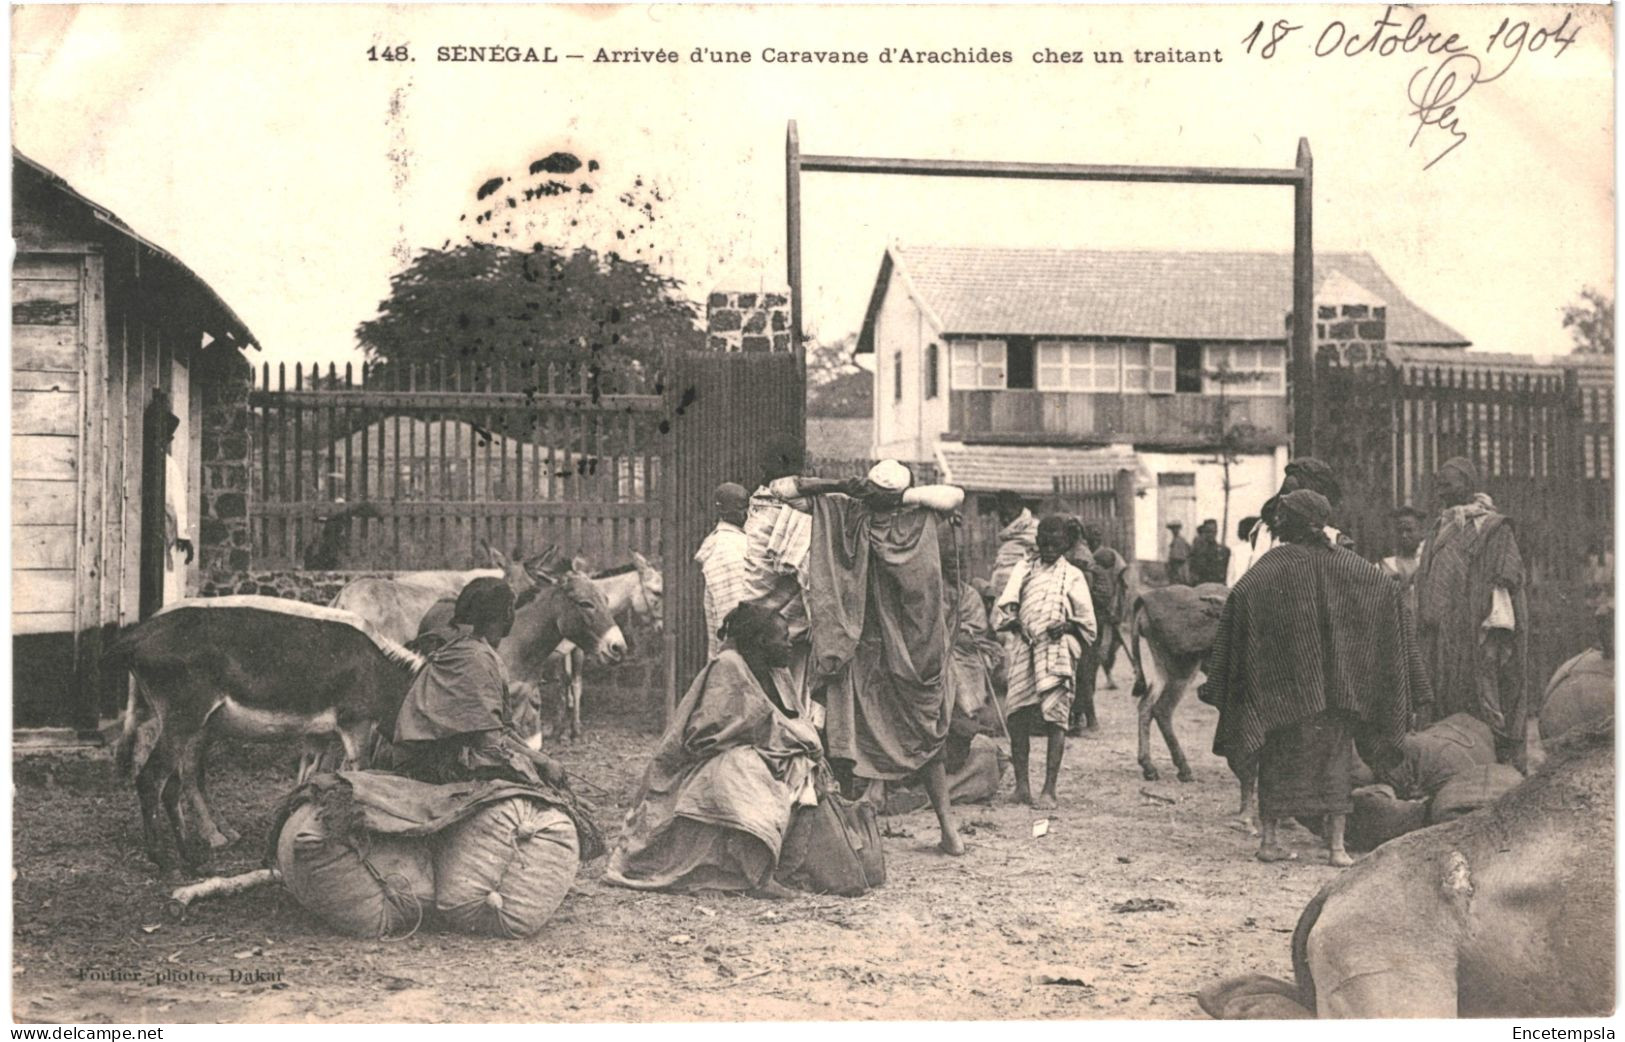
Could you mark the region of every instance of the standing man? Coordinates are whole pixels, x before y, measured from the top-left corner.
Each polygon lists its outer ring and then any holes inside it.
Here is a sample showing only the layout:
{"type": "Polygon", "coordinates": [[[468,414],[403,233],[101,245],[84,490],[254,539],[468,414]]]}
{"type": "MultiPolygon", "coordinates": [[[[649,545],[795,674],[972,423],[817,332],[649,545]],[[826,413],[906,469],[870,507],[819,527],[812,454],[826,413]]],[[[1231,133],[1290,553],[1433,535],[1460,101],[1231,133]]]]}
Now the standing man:
{"type": "Polygon", "coordinates": [[[1187,566],[1191,551],[1190,545],[1181,535],[1182,524],[1176,521],[1168,523],[1166,527],[1170,532],[1170,539],[1167,556],[1167,573],[1170,584],[1190,585],[1190,581],[1187,566]]]}
{"type": "Polygon", "coordinates": [[[1118,648],[1123,646],[1121,620],[1127,609],[1127,581],[1128,563],[1118,551],[1103,544],[1103,536],[1099,527],[1093,524],[1084,526],[1083,538],[1089,548],[1096,567],[1104,571],[1110,580],[1111,595],[1102,614],[1097,605],[1096,617],[1100,635],[1095,656],[1105,677],[1107,690],[1117,689],[1112,675],[1118,648]]]}
{"type": "MultiPolygon", "coordinates": [[[[1257,561],[1276,545],[1274,510],[1284,496],[1297,489],[1308,489],[1324,497],[1335,513],[1341,500],[1341,488],[1329,465],[1314,457],[1301,457],[1288,462],[1280,489],[1261,509],[1261,518],[1250,530],[1247,545],[1237,557],[1242,559],[1230,570],[1231,586],[1257,561]]],[[[1353,550],[1353,542],[1328,522],[1325,531],[1331,545],[1353,550]]]]}
{"type": "Polygon", "coordinates": [[[703,542],[694,559],[700,566],[705,585],[704,608],[707,630],[709,657],[713,658],[721,651],[722,639],[719,635],[723,620],[743,599],[745,588],[745,560],[748,541],[744,531],[749,505],[749,495],[742,486],[731,482],[717,486],[713,499],[713,507],[718,519],[716,526],[703,542]]]}
{"type": "Polygon", "coordinates": [[[1420,562],[1420,548],[1425,520],[1423,513],[1412,506],[1406,505],[1395,510],[1391,516],[1395,537],[1395,554],[1382,559],[1380,566],[1384,573],[1400,585],[1406,603],[1413,616],[1416,610],[1415,578],[1420,562]]]}
{"type": "Polygon", "coordinates": [[[997,493],[996,510],[1001,527],[998,536],[998,548],[990,581],[995,598],[1003,592],[1012,569],[1034,552],[1036,545],[1037,520],[1015,492],[1007,490],[997,493]]]}
{"type": "Polygon", "coordinates": [[[1430,678],[1439,717],[1466,711],[1488,725],[1495,734],[1498,760],[1526,768],[1526,665],[1529,621],[1522,560],[1511,522],[1496,510],[1490,496],[1478,491],[1478,476],[1470,461],[1459,457],[1443,463],[1435,482],[1442,509],[1426,533],[1415,578],[1421,649],[1430,678]]]}
{"type": "Polygon", "coordinates": [[[1191,549],[1188,563],[1191,585],[1208,583],[1224,584],[1229,556],[1229,549],[1220,545],[1217,538],[1217,520],[1207,519],[1198,527],[1196,540],[1191,549]]]}
{"type": "Polygon", "coordinates": [[[1031,737],[1042,736],[1047,740],[1045,778],[1037,807],[1057,807],[1057,784],[1074,697],[1078,663],[1083,647],[1096,639],[1096,628],[1087,578],[1063,556],[1075,534],[1070,520],[1053,514],[1039,523],[1036,554],[1016,566],[998,600],[998,628],[1009,633],[1005,640],[1008,674],[1006,708],[1018,802],[1033,804],[1028,771],[1031,737]]]}
{"type": "Polygon", "coordinates": [[[186,597],[185,567],[193,563],[195,552],[188,507],[189,491],[185,475],[175,452],[174,437],[180,423],[179,418],[171,414],[164,417],[165,515],[165,558],[164,603],[172,603],[186,597]],[[184,553],[184,561],[176,560],[184,553]]]}
{"type": "Polygon", "coordinates": [[[1328,861],[1337,867],[1353,864],[1344,846],[1344,824],[1352,805],[1353,740],[1370,762],[1388,762],[1408,731],[1413,685],[1424,684],[1397,587],[1369,562],[1335,548],[1325,534],[1331,507],[1322,495],[1301,488],[1281,497],[1275,512],[1277,545],[1255,564],[1229,592],[1212,649],[1203,667],[1208,677],[1198,696],[1221,713],[1213,747],[1243,780],[1256,775],[1262,840],[1256,857],[1268,862],[1292,857],[1278,842],[1278,821],[1292,817],[1327,817],[1328,861]]]}

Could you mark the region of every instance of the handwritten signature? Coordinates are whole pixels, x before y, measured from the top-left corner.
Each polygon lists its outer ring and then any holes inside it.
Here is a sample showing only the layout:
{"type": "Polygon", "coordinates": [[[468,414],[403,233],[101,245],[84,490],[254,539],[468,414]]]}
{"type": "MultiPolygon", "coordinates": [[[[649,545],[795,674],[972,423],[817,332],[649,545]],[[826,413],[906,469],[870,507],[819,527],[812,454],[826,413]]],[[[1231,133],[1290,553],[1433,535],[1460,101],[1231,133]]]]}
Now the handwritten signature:
{"type": "MultiPolygon", "coordinates": [[[[1457,105],[1479,81],[1483,66],[1479,59],[1469,54],[1462,53],[1450,56],[1430,71],[1428,67],[1419,68],[1412,76],[1407,86],[1407,98],[1413,107],[1409,114],[1418,120],[1408,146],[1415,147],[1424,130],[1435,128],[1448,137],[1450,143],[1423,166],[1426,171],[1467,141],[1468,133],[1460,128],[1457,105]],[[1419,89],[1418,84],[1425,75],[1426,79],[1419,89]]],[[[1430,134],[1430,139],[1444,140],[1440,133],[1430,134]]]]}

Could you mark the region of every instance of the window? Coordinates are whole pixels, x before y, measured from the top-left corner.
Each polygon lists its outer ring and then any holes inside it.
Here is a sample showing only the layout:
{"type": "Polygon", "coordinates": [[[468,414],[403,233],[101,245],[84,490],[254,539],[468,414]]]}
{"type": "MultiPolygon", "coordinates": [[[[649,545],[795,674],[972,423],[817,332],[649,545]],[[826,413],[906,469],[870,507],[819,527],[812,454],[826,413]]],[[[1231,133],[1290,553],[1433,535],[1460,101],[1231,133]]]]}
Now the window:
{"type": "Polygon", "coordinates": [[[1045,391],[1082,391],[1115,392],[1119,390],[1119,345],[1109,344],[1044,341],[1037,344],[1037,389],[1045,391]]]}
{"type": "Polygon", "coordinates": [[[951,385],[956,390],[1003,389],[1006,385],[1006,345],[1002,340],[957,341],[952,344],[952,362],[951,385]]]}
{"type": "Polygon", "coordinates": [[[1149,363],[1150,347],[1144,344],[1130,344],[1121,346],[1122,370],[1122,382],[1121,387],[1124,392],[1146,392],[1149,387],[1149,363]]]}
{"type": "Polygon", "coordinates": [[[1150,360],[1149,375],[1149,394],[1173,394],[1176,389],[1176,353],[1174,345],[1166,344],[1150,344],[1149,349],[1150,360]]]}
{"type": "Polygon", "coordinates": [[[903,358],[902,351],[894,352],[893,379],[893,401],[900,401],[903,396],[902,384],[903,376],[903,358]]]}
{"type": "Polygon", "coordinates": [[[1203,360],[1202,346],[1193,344],[1181,344],[1176,346],[1175,381],[1174,389],[1176,393],[1201,393],[1204,385],[1203,360]]]}
{"type": "Polygon", "coordinates": [[[1008,342],[1007,357],[1006,387],[1010,389],[1035,389],[1035,351],[1033,339],[1027,338],[1013,338],[1008,342]]]}
{"type": "Polygon", "coordinates": [[[939,345],[933,341],[926,347],[924,382],[926,399],[934,399],[938,397],[939,391],[939,345]]]}
{"type": "MultiPolygon", "coordinates": [[[[1286,354],[1284,346],[1267,345],[1209,345],[1206,349],[1206,367],[1208,374],[1226,367],[1237,376],[1224,387],[1226,395],[1278,395],[1286,393],[1286,354]]],[[[1219,381],[1210,378],[1206,380],[1208,394],[1218,394],[1219,381]]]]}

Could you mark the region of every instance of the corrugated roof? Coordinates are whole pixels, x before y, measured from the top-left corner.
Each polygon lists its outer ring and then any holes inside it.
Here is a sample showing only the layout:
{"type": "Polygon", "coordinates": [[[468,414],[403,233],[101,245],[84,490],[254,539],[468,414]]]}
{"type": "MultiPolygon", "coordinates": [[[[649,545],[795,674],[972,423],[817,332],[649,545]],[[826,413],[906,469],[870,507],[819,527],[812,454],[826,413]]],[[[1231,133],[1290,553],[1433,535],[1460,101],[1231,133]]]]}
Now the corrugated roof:
{"type": "Polygon", "coordinates": [[[115,214],[81,194],[53,171],[13,148],[14,161],[41,178],[52,188],[88,209],[95,219],[176,268],[199,287],[232,327],[228,332],[244,346],[259,348],[259,344],[246,325],[212,287],[175,256],[139,234],[115,214]]]}
{"type": "Polygon", "coordinates": [[[974,492],[993,492],[1007,489],[1025,495],[1050,495],[1054,490],[1054,477],[1094,473],[1115,473],[1122,468],[1138,472],[1140,466],[1135,452],[1114,448],[1075,448],[1046,446],[970,445],[954,442],[939,442],[935,450],[943,482],[974,492]]]}
{"type": "MultiPolygon", "coordinates": [[[[874,321],[894,263],[926,307],[940,320],[943,334],[1094,336],[1197,340],[1284,340],[1286,315],[1291,310],[1292,254],[1282,252],[1123,251],[927,245],[893,247],[884,259],[857,350],[872,351],[874,321]]],[[[1387,302],[1388,341],[1399,344],[1467,345],[1466,337],[1409,301],[1368,253],[1319,253],[1315,267],[1317,289],[1335,274],[1387,302]]]]}

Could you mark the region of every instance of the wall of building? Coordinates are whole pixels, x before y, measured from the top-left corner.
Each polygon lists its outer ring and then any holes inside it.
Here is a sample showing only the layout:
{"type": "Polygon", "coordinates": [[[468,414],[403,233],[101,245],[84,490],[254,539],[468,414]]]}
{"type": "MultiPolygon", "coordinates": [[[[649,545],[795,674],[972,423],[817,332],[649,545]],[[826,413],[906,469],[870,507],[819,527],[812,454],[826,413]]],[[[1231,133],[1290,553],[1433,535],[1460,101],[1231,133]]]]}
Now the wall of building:
{"type": "MultiPolygon", "coordinates": [[[[1225,516],[1224,469],[1214,456],[1207,454],[1171,454],[1142,452],[1137,455],[1148,480],[1139,491],[1135,514],[1135,559],[1150,561],[1165,560],[1169,537],[1158,511],[1158,476],[1162,474],[1190,473],[1195,475],[1195,518],[1198,523],[1207,518],[1218,520],[1223,525],[1225,516]]],[[[1222,532],[1226,545],[1236,546],[1235,527],[1241,518],[1258,513],[1263,504],[1279,488],[1288,456],[1286,448],[1282,447],[1273,453],[1240,456],[1232,465],[1228,531],[1222,532]]],[[[1194,530],[1181,532],[1187,540],[1194,538],[1194,530]]]]}
{"type": "Polygon", "coordinates": [[[895,272],[875,324],[875,420],[874,453],[877,458],[894,458],[911,462],[932,460],[935,441],[946,430],[948,391],[945,363],[939,356],[938,398],[928,404],[924,400],[924,346],[935,333],[895,272]],[[902,382],[899,396],[895,356],[902,354],[902,382]]]}

